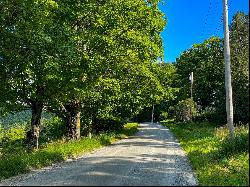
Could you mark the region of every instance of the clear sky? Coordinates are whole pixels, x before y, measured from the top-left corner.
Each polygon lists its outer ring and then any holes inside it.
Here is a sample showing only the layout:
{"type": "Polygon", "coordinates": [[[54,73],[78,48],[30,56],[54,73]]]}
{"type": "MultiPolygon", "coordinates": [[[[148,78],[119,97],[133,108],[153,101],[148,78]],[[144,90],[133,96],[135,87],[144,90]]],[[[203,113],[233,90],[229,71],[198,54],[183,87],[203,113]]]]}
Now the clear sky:
{"type": "MultiPolygon", "coordinates": [[[[223,0],[163,0],[166,2],[164,4],[160,3],[160,7],[161,11],[165,13],[167,18],[167,24],[164,30],[161,34],[163,39],[164,47],[164,62],[174,62],[177,57],[185,50],[191,47],[195,43],[201,43],[206,39],[213,35],[216,36],[223,37],[223,23],[221,19],[222,14],[223,6],[222,4],[223,0]]],[[[249,0],[228,0],[229,6],[229,21],[231,22],[233,15],[238,11],[249,12],[249,0]]]]}

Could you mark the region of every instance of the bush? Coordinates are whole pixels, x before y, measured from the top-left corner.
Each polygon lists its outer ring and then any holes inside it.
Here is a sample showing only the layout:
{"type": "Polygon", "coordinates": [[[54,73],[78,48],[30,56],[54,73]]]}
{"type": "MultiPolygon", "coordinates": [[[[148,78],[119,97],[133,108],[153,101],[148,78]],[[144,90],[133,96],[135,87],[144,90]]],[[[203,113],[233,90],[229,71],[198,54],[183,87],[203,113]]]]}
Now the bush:
{"type": "Polygon", "coordinates": [[[25,126],[21,126],[12,127],[7,130],[5,130],[2,128],[0,128],[0,137],[1,143],[0,145],[4,147],[8,147],[8,145],[19,144],[21,143],[22,144],[25,139],[26,135],[26,130],[25,126]]]}
{"type": "Polygon", "coordinates": [[[2,140],[4,142],[13,141],[20,140],[24,139],[26,135],[26,131],[25,128],[21,127],[13,127],[11,128],[4,133],[2,140]]]}
{"type": "Polygon", "coordinates": [[[4,136],[4,129],[1,123],[0,124],[0,141],[1,143],[4,136]]]}
{"type": "Polygon", "coordinates": [[[160,115],[160,121],[165,120],[167,119],[169,115],[168,116],[168,112],[162,112],[160,115]]]}
{"type": "Polygon", "coordinates": [[[196,115],[196,106],[197,106],[195,102],[191,99],[188,99],[180,101],[176,106],[175,104],[173,111],[174,109],[174,116],[178,121],[187,122],[192,121],[192,117],[196,115]]]}
{"type": "Polygon", "coordinates": [[[0,128],[0,145],[2,149],[0,154],[12,153],[17,151],[20,150],[24,149],[25,145],[26,130],[25,126],[21,125],[20,126],[12,127],[7,130],[5,130],[2,128],[0,128]]]}
{"type": "Polygon", "coordinates": [[[127,123],[122,130],[122,132],[120,133],[122,133],[126,136],[130,136],[136,133],[137,131],[138,133],[138,125],[140,124],[136,123],[127,123]]]}
{"type": "Polygon", "coordinates": [[[67,129],[65,124],[63,120],[58,117],[55,116],[50,119],[44,119],[41,127],[41,131],[40,138],[41,142],[44,142],[52,140],[56,140],[61,138],[66,135],[67,129]]]}

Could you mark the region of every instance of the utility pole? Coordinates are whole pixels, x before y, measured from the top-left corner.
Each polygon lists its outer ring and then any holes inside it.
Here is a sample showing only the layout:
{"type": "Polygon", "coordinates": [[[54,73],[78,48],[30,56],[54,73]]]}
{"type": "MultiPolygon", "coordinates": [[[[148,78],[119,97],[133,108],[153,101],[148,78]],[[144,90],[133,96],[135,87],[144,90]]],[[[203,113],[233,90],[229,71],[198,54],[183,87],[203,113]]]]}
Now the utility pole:
{"type": "Polygon", "coordinates": [[[193,72],[191,72],[189,79],[191,83],[190,92],[191,90],[191,99],[192,101],[192,96],[193,82],[193,72]]]}
{"type": "MultiPolygon", "coordinates": [[[[191,97],[191,101],[193,101],[193,92],[192,94],[193,90],[193,73],[192,71],[189,77],[190,82],[191,86],[190,87],[191,97]]],[[[190,121],[192,121],[192,106],[190,106],[190,121]]]]}
{"type": "Polygon", "coordinates": [[[154,105],[153,103],[152,110],[151,123],[153,124],[154,111],[154,105]]]}
{"type": "Polygon", "coordinates": [[[225,80],[226,98],[226,103],[227,121],[227,125],[229,129],[231,139],[233,137],[234,137],[233,115],[233,107],[232,94],[231,77],[230,58],[230,52],[229,37],[228,18],[228,0],[223,0],[223,8],[224,26],[224,51],[225,69],[225,80]]]}

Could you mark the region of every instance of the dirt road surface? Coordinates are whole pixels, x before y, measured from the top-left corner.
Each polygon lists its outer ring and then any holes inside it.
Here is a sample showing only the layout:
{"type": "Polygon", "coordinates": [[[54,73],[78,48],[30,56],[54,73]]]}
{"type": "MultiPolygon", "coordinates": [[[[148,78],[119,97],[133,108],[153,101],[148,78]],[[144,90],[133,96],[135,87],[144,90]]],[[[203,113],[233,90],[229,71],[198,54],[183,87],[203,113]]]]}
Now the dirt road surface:
{"type": "Polygon", "coordinates": [[[27,186],[34,185],[52,185],[103,186],[177,186],[193,186],[198,185],[195,176],[183,151],[180,147],[178,142],[169,130],[169,129],[160,125],[161,124],[142,123],[139,127],[139,132],[134,136],[120,140],[111,145],[99,149],[85,155],[78,159],[61,163],[29,173],[10,178],[1,182],[0,185],[23,185],[27,186]]]}

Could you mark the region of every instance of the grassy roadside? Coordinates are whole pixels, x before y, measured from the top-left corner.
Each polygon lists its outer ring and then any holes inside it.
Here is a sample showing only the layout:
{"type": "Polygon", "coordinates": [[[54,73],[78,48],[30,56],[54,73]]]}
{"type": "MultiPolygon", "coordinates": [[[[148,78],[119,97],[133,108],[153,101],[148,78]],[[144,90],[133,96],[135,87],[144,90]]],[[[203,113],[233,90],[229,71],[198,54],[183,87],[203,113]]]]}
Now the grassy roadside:
{"type": "Polygon", "coordinates": [[[29,172],[32,169],[37,169],[43,167],[48,166],[54,163],[63,161],[69,158],[76,158],[81,155],[106,145],[108,145],[117,140],[134,134],[138,131],[137,126],[138,128],[138,123],[129,123],[124,126],[122,131],[118,133],[100,134],[100,135],[89,138],[84,137],[80,139],[66,142],[64,140],[60,140],[44,145],[42,148],[35,152],[27,152],[23,149],[15,149],[15,151],[9,150],[11,151],[6,152],[0,156],[0,180],[23,173],[29,172]]]}
{"type": "Polygon", "coordinates": [[[202,123],[179,123],[172,121],[162,121],[161,124],[170,128],[170,129],[179,140],[182,147],[185,151],[191,162],[192,166],[196,173],[200,186],[248,186],[249,184],[249,129],[248,125],[235,127],[236,135],[235,139],[230,141],[227,139],[228,131],[226,127],[216,127],[215,125],[204,122],[202,123]]]}

